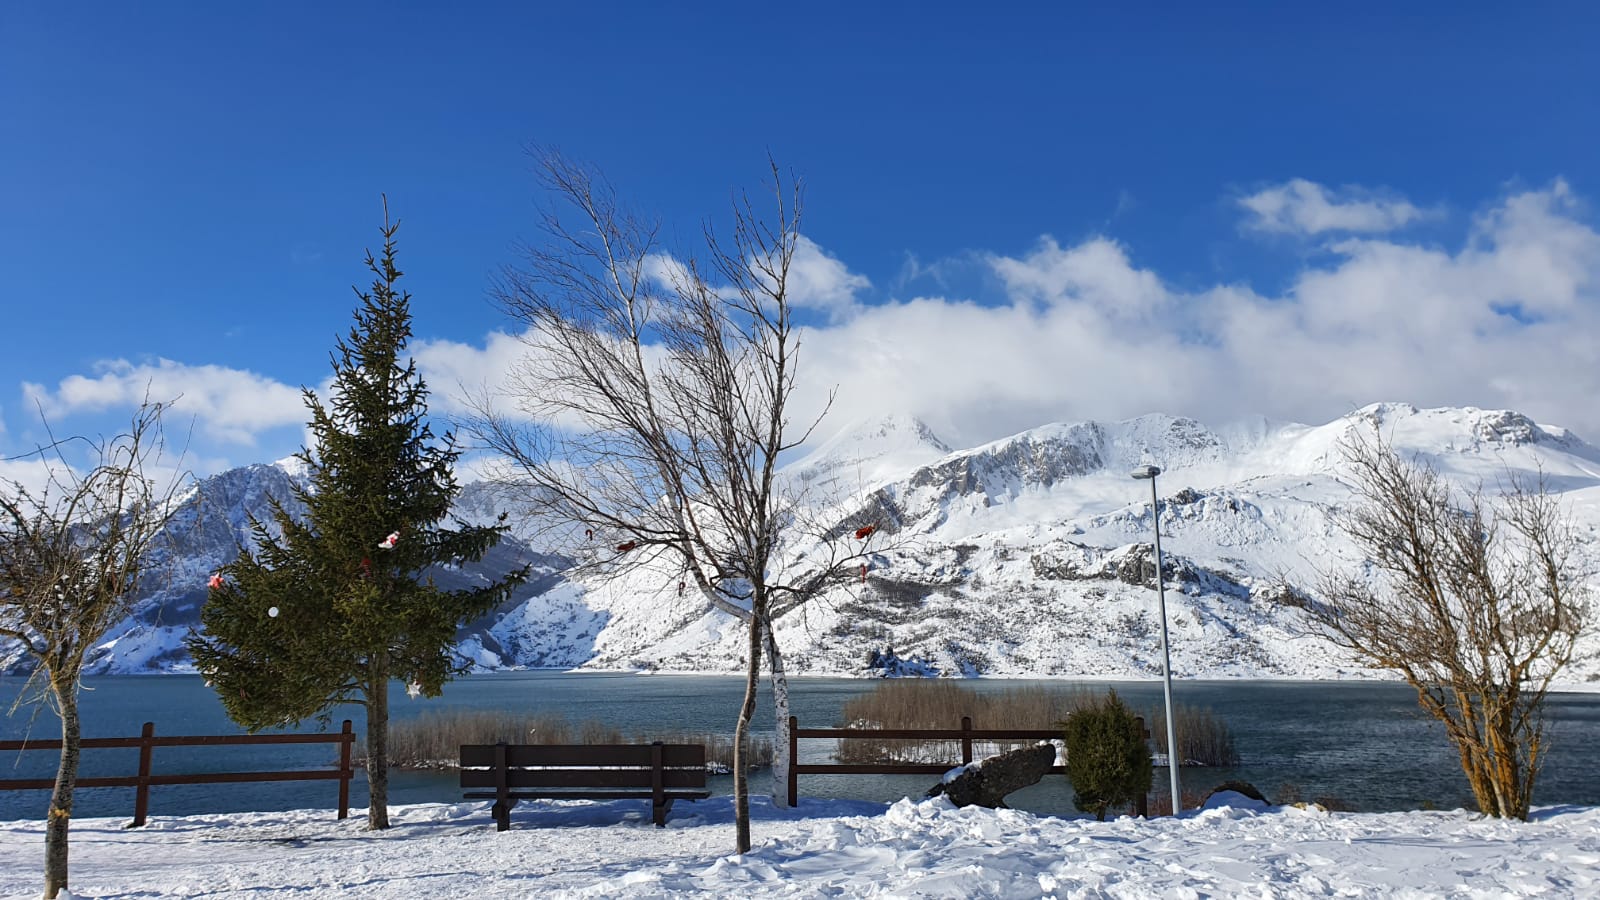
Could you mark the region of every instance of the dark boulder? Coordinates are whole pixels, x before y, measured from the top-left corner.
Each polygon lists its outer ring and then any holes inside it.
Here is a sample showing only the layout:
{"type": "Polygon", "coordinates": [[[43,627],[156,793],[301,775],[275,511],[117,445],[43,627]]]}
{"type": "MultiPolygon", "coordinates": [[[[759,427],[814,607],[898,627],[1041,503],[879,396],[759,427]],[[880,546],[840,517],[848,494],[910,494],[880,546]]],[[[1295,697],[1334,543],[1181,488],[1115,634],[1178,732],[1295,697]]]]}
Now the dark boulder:
{"type": "Polygon", "coordinates": [[[1205,802],[1209,802],[1213,796],[1225,792],[1233,792],[1263,803],[1269,803],[1260,791],[1248,782],[1231,780],[1224,782],[1213,789],[1206,795],[1205,802]]]}
{"type": "Polygon", "coordinates": [[[926,796],[934,797],[944,794],[957,806],[975,805],[990,808],[1008,808],[1003,798],[1012,792],[1039,782],[1055,763],[1057,751],[1052,744],[1040,744],[1035,746],[1011,751],[993,756],[964,767],[954,776],[930,789],[926,796]]]}

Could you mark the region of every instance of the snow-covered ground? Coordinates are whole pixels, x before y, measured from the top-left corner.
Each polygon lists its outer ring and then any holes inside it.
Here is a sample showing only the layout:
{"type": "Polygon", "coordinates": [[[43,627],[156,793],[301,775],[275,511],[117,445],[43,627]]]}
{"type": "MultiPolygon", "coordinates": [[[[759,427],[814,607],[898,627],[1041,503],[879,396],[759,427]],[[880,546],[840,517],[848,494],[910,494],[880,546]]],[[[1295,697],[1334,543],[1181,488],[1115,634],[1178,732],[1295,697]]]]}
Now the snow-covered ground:
{"type": "MultiPolygon", "coordinates": [[[[1541,808],[1528,824],[1487,819],[1465,811],[1364,814],[1259,805],[1231,793],[1234,803],[1170,819],[1097,821],[1041,817],[1018,811],[953,807],[944,799],[886,805],[844,801],[804,801],[796,811],[754,802],[754,851],[742,857],[729,854],[734,842],[730,798],[679,805],[665,830],[652,827],[643,801],[525,803],[513,810],[513,830],[496,834],[484,803],[394,806],[388,832],[364,832],[362,817],[337,822],[326,810],[152,819],[146,828],[126,831],[120,818],[74,821],[70,887],[74,897],[250,897],[279,894],[309,897],[897,897],[1591,897],[1600,896],[1600,808],[1541,808]]],[[[37,896],[42,880],[42,825],[0,821],[0,896],[37,896]]]]}

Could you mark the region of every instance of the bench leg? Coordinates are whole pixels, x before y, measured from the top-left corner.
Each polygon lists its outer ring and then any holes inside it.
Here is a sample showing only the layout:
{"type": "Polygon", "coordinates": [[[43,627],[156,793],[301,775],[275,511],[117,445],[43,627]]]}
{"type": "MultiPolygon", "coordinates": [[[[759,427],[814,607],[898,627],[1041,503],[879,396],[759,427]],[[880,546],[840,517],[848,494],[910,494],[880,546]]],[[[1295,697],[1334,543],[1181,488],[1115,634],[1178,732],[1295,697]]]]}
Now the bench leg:
{"type": "Polygon", "coordinates": [[[516,800],[509,801],[497,801],[492,807],[491,812],[496,824],[496,830],[500,832],[508,831],[510,827],[509,815],[511,807],[516,804],[516,800]]]}
{"type": "Polygon", "coordinates": [[[657,827],[664,827],[668,815],[674,802],[674,798],[665,798],[663,802],[659,804],[652,803],[653,822],[657,827]]]}

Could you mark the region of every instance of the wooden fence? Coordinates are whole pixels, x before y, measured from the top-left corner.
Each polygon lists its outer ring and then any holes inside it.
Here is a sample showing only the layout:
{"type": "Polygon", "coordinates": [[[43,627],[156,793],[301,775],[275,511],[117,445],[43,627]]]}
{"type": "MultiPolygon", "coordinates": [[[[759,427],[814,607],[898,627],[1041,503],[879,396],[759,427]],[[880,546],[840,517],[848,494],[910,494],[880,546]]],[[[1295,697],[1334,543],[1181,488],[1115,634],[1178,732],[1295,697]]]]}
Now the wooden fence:
{"type": "MultiPolygon", "coordinates": [[[[789,718],[789,747],[790,765],[787,788],[790,807],[798,804],[798,775],[861,774],[878,775],[921,774],[942,775],[957,766],[972,763],[974,742],[1048,741],[1062,739],[1062,732],[1057,729],[973,729],[971,716],[962,716],[960,729],[800,728],[796,717],[789,718]],[[962,757],[959,762],[921,764],[899,763],[798,763],[798,741],[807,738],[948,741],[960,741],[962,757]]],[[[1148,796],[1141,796],[1136,802],[1136,814],[1147,815],[1148,796]]],[[[1049,771],[1058,774],[1066,774],[1066,767],[1054,764],[1049,771]]],[[[1149,734],[1139,718],[1140,729],[1148,740],[1149,734]]]]}
{"type": "MultiPolygon", "coordinates": [[[[84,738],[79,743],[83,749],[139,747],[138,774],[133,776],[85,776],[77,779],[76,786],[81,788],[136,787],[134,820],[129,827],[143,826],[147,821],[150,787],[157,785],[248,783],[307,780],[339,780],[338,819],[347,818],[349,805],[349,783],[353,775],[352,757],[355,738],[350,720],[345,720],[339,733],[246,735],[155,736],[153,723],[145,722],[140,736],[120,738],[84,738]],[[336,743],[340,745],[339,761],[337,769],[207,773],[156,775],[151,773],[153,750],[157,747],[306,744],[311,743],[336,743]]],[[[61,750],[61,740],[0,741],[0,751],[61,750]]],[[[54,788],[54,778],[46,779],[0,779],[0,790],[49,790],[54,788]]]]}

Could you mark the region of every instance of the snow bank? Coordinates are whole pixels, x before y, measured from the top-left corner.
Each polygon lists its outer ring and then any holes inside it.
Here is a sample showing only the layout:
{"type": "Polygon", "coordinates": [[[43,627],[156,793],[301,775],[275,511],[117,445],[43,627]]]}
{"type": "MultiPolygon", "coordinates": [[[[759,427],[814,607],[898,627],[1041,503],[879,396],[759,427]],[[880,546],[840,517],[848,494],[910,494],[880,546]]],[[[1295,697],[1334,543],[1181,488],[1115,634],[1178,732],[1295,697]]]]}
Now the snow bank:
{"type": "MultiPolygon", "coordinates": [[[[393,807],[389,832],[366,833],[359,817],[340,822],[321,810],[155,819],[144,829],[124,831],[122,819],[87,819],[73,823],[71,888],[77,897],[255,897],[269,895],[410,898],[450,896],[591,898],[709,896],[951,897],[1518,896],[1588,897],[1600,895],[1600,808],[1541,808],[1529,824],[1487,820],[1465,811],[1363,814],[1223,805],[1174,819],[1097,821],[1041,817],[1017,810],[956,809],[943,799],[889,805],[844,801],[803,801],[797,811],[753,803],[755,850],[743,857],[734,856],[731,800],[723,797],[677,807],[665,830],[651,827],[646,803],[523,803],[513,811],[513,831],[496,834],[485,804],[423,804],[393,807]]],[[[42,828],[37,822],[4,822],[0,824],[0,896],[36,896],[42,881],[42,828]]]]}

